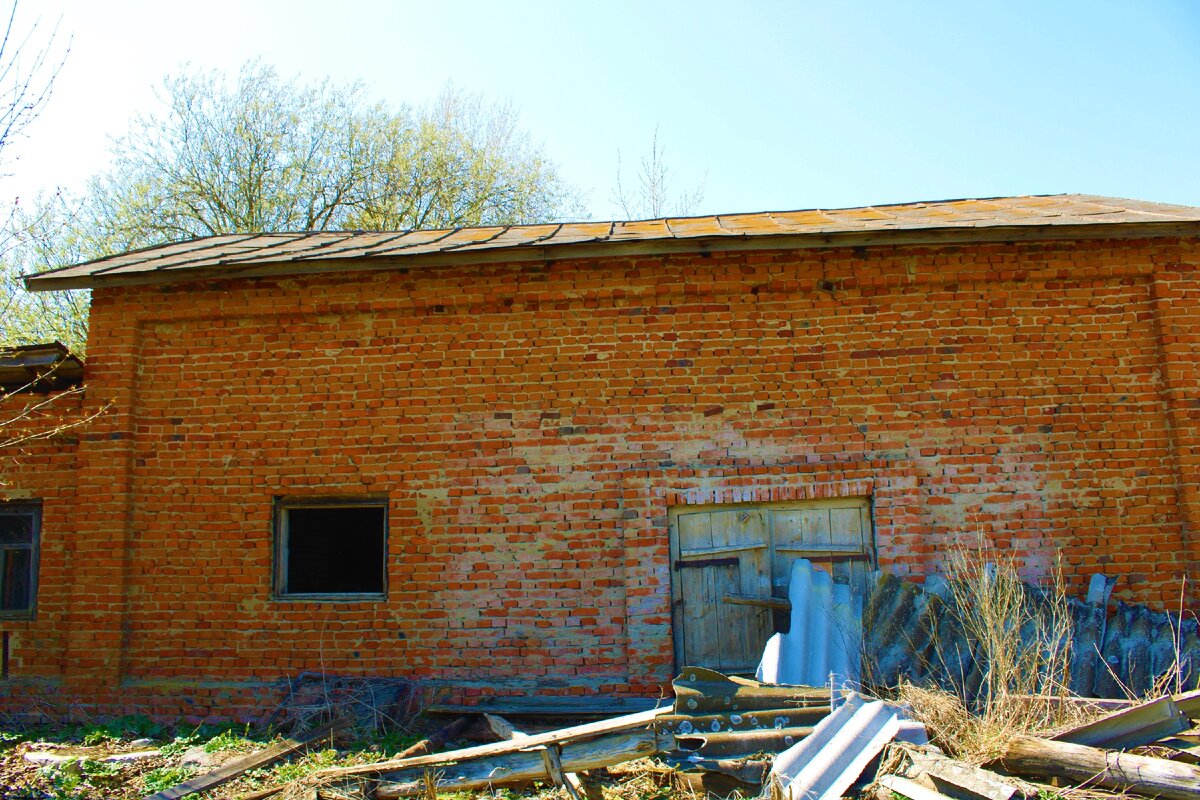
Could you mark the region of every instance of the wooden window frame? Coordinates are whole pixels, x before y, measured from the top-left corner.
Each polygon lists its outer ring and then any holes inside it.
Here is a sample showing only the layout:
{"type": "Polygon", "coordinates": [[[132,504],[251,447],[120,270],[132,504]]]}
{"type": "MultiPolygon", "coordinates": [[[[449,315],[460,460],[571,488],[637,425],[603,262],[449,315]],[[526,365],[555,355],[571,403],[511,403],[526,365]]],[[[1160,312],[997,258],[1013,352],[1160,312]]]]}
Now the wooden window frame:
{"type": "Polygon", "coordinates": [[[274,541],[273,600],[283,602],[373,602],[386,601],[388,592],[389,518],[389,502],[386,496],[371,495],[366,496],[278,497],[274,499],[273,517],[274,541]],[[288,551],[288,511],[295,509],[313,509],[318,508],[377,508],[382,510],[382,592],[338,592],[304,593],[291,592],[287,591],[288,551]]]}
{"type": "Polygon", "coordinates": [[[0,551],[15,550],[30,550],[29,601],[28,607],[24,609],[0,610],[0,620],[30,620],[35,618],[37,601],[42,517],[42,504],[40,500],[33,501],[0,501],[0,514],[9,515],[29,515],[32,520],[32,535],[30,545],[0,545],[0,551]]]}

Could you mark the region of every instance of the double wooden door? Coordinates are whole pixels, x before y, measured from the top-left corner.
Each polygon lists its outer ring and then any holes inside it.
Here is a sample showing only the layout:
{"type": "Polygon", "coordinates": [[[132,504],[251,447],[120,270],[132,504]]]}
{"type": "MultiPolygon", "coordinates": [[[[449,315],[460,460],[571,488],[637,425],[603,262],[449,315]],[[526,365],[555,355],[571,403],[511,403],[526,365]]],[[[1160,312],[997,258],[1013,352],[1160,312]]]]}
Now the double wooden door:
{"type": "Polygon", "coordinates": [[[873,562],[869,501],[865,498],[846,499],[768,504],[729,504],[675,507],[669,514],[671,555],[675,666],[702,666],[733,674],[754,672],[770,634],[788,624],[785,608],[791,564],[797,558],[808,558],[817,567],[831,571],[835,582],[847,583],[864,593],[873,562]]]}

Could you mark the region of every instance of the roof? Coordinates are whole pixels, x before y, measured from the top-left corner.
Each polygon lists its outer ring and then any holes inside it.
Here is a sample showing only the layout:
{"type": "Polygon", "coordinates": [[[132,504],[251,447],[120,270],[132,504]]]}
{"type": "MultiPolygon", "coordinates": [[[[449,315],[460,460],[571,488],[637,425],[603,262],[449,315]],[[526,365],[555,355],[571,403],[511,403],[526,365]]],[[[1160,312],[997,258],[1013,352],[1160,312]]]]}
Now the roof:
{"type": "Polygon", "coordinates": [[[538,261],[557,258],[749,249],[799,248],[940,242],[1200,235],[1200,208],[1077,194],[935,201],[827,210],[819,209],[671,218],[623,222],[584,222],[389,232],[317,232],[220,235],[151,247],[26,277],[30,290],[60,289],[317,272],[518,261],[538,261]]]}
{"type": "Polygon", "coordinates": [[[71,354],[66,346],[60,342],[49,343],[0,348],[0,389],[7,392],[22,391],[49,391],[79,385],[83,378],[83,361],[71,354]]]}

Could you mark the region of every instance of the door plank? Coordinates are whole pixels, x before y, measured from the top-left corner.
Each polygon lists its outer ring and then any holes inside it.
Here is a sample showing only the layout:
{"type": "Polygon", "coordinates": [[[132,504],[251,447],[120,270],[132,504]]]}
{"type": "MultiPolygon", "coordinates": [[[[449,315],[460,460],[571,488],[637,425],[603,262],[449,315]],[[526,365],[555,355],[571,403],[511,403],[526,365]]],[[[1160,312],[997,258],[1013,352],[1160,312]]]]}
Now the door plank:
{"type": "MultiPolygon", "coordinates": [[[[696,569],[682,569],[674,573],[681,587],[683,632],[683,659],[686,664],[706,665],[719,663],[722,648],[717,608],[719,603],[714,572],[718,567],[704,567],[696,569]]],[[[712,549],[713,543],[711,514],[706,512],[681,514],[677,519],[680,553],[687,550],[712,549]]]]}

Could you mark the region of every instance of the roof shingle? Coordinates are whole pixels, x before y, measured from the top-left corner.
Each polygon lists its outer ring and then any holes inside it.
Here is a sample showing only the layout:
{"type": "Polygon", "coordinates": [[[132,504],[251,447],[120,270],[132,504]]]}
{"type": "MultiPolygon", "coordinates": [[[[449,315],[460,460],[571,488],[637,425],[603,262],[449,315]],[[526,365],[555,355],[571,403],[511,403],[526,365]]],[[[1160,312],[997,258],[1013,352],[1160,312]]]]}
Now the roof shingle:
{"type": "Polygon", "coordinates": [[[1053,195],[936,201],[842,209],[820,209],[674,218],[620,222],[592,222],[388,232],[319,232],[222,235],[151,247],[26,277],[28,289],[92,288],[107,285],[210,279],[225,277],[429,265],[441,263],[522,260],[616,254],[637,246],[641,252],[674,252],[702,249],[809,247],[913,242],[938,235],[960,241],[1012,238],[1069,238],[1080,236],[1200,235],[1200,208],[1085,195],[1053,195]]]}

